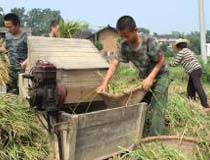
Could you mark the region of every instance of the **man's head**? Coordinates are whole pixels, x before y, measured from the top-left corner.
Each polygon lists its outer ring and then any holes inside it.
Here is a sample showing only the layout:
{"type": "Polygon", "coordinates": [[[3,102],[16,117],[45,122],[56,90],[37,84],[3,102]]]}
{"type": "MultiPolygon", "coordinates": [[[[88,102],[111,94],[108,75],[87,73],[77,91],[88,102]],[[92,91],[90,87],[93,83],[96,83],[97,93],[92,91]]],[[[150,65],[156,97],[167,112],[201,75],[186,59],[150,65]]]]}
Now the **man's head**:
{"type": "Polygon", "coordinates": [[[121,37],[126,41],[132,42],[135,38],[137,33],[137,29],[135,21],[131,16],[122,16],[117,22],[117,23],[116,27],[121,37]]]}
{"type": "Polygon", "coordinates": [[[4,23],[5,27],[7,30],[9,32],[14,35],[18,33],[20,29],[20,20],[19,18],[16,14],[10,13],[4,16],[4,23]]]}
{"type": "Polygon", "coordinates": [[[58,21],[54,20],[53,20],[50,25],[50,32],[53,36],[54,37],[59,37],[59,25],[58,21]]]}

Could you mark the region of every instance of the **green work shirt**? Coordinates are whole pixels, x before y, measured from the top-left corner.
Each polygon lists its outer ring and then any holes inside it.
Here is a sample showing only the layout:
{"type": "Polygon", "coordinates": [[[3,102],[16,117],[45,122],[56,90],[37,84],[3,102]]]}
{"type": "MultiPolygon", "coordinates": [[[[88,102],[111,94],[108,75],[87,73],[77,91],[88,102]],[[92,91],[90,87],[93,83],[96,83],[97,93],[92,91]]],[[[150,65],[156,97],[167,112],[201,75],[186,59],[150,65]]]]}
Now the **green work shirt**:
{"type": "Polygon", "coordinates": [[[20,69],[20,65],[27,57],[28,52],[27,45],[27,33],[25,32],[21,32],[21,33],[18,37],[14,36],[10,33],[6,33],[5,42],[6,49],[8,50],[8,56],[10,64],[10,68],[15,70],[19,70],[20,69]]]}
{"type": "MultiPolygon", "coordinates": [[[[127,63],[130,61],[136,66],[139,71],[139,77],[142,78],[146,78],[151,72],[155,66],[157,64],[162,53],[161,54],[160,48],[158,43],[154,38],[142,33],[138,34],[141,38],[142,42],[137,49],[133,49],[128,42],[124,42],[121,44],[121,48],[118,54],[117,59],[120,62],[127,63]]],[[[168,66],[166,65],[164,65],[161,69],[158,75],[159,75],[162,73],[168,72],[168,66]]]]}

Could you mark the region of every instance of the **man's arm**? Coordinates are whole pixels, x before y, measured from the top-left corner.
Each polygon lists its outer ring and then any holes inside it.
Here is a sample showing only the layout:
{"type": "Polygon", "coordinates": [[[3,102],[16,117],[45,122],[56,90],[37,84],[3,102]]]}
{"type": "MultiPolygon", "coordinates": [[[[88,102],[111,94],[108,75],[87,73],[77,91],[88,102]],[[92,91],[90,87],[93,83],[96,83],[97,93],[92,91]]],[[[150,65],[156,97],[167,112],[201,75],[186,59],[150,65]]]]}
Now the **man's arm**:
{"type": "Polygon", "coordinates": [[[149,38],[147,44],[148,50],[148,54],[150,58],[151,62],[152,62],[156,64],[150,73],[143,81],[143,86],[144,90],[148,91],[152,86],[154,82],[156,77],[161,69],[165,64],[165,59],[163,54],[161,50],[157,40],[153,38],[149,38]]]}
{"type": "Polygon", "coordinates": [[[173,67],[174,67],[181,63],[182,59],[182,55],[184,55],[182,53],[178,53],[174,61],[175,62],[170,63],[170,66],[173,67]]]}
{"type": "Polygon", "coordinates": [[[28,58],[24,60],[21,64],[21,69],[25,69],[28,62],[28,58]]]}
{"type": "Polygon", "coordinates": [[[150,89],[152,86],[154,82],[156,77],[161,69],[165,64],[165,56],[164,58],[163,54],[160,54],[159,60],[151,72],[143,82],[143,87],[145,91],[146,89],[146,91],[150,89]]]}
{"type": "Polygon", "coordinates": [[[104,79],[100,86],[96,89],[96,92],[99,93],[105,92],[106,88],[107,88],[108,84],[115,72],[118,66],[119,62],[118,60],[114,58],[111,63],[104,79]]]}

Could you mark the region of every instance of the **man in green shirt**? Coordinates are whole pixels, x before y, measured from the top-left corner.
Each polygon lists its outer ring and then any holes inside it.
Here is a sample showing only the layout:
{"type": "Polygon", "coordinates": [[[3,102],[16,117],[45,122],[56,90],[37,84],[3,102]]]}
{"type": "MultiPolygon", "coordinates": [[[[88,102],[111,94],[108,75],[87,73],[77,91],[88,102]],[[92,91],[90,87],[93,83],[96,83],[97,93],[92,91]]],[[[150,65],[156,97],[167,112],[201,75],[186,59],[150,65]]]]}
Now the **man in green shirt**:
{"type": "Polygon", "coordinates": [[[21,30],[20,25],[20,20],[18,16],[12,13],[8,13],[10,14],[5,15],[4,20],[4,24],[7,31],[5,39],[5,44],[0,48],[0,52],[3,53],[8,53],[8,55],[10,66],[10,74],[9,72],[10,77],[10,81],[8,85],[7,86],[7,92],[17,94],[19,93],[18,84],[18,73],[23,70],[25,69],[27,61],[27,56],[28,52],[27,45],[27,34],[21,30]]]}
{"type": "Polygon", "coordinates": [[[133,18],[129,16],[123,16],[118,20],[117,25],[117,29],[120,35],[123,40],[120,50],[117,57],[111,62],[109,69],[102,84],[96,89],[97,93],[105,92],[105,91],[110,80],[114,74],[120,62],[126,63],[131,62],[134,64],[139,71],[139,77],[144,79],[143,82],[143,89],[148,92],[146,96],[144,101],[148,103],[149,107],[146,124],[148,124],[148,127],[145,125],[144,135],[149,136],[161,135],[164,134],[165,122],[164,114],[167,103],[168,91],[169,79],[169,75],[168,68],[165,62],[165,59],[156,40],[148,35],[142,34],[144,33],[139,34],[136,24],[133,18]]]}

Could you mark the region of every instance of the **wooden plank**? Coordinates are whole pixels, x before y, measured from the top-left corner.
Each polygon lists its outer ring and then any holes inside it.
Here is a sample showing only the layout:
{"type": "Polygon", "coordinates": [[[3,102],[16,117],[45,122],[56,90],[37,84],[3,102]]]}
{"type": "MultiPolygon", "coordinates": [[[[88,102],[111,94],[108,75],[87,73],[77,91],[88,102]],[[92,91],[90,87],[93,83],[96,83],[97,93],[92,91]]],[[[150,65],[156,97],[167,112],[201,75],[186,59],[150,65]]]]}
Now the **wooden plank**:
{"type": "MultiPolygon", "coordinates": [[[[87,148],[91,147],[95,147],[98,143],[101,143],[105,141],[117,141],[116,139],[123,137],[127,137],[129,139],[133,142],[135,141],[134,139],[136,135],[135,136],[136,130],[136,118],[138,117],[129,117],[125,119],[121,119],[121,122],[113,121],[114,122],[105,123],[102,125],[97,125],[81,129],[82,128],[78,128],[78,140],[77,144],[79,149],[84,150],[87,148]],[[98,142],[97,143],[95,139],[93,142],[93,135],[96,137],[98,142]],[[106,135],[107,136],[102,136],[102,135],[106,135]],[[125,124],[129,124],[128,126],[125,124]]],[[[116,151],[116,147],[115,145],[115,149],[116,151]]]]}
{"type": "Polygon", "coordinates": [[[67,56],[82,56],[84,53],[84,56],[88,56],[91,57],[89,56],[93,57],[93,54],[100,54],[96,51],[87,51],[89,50],[79,51],[80,50],[76,51],[70,51],[72,50],[68,51],[67,50],[65,51],[35,51],[37,52],[31,51],[34,52],[36,54],[38,54],[40,56],[46,56],[46,55],[51,57],[52,55],[52,57],[55,56],[62,56],[63,54],[67,54],[67,56]]]}
{"type": "Polygon", "coordinates": [[[68,88],[67,86],[67,91],[68,93],[66,98],[65,101],[66,104],[73,103],[89,102],[92,102],[94,99],[94,101],[98,100],[102,100],[100,96],[96,95],[95,97],[95,95],[91,95],[95,89],[96,88],[78,88],[70,87],[68,88]]]}
{"type": "Polygon", "coordinates": [[[61,42],[59,41],[66,42],[85,42],[83,43],[87,42],[85,43],[90,43],[90,41],[86,39],[70,38],[72,39],[66,38],[55,38],[49,37],[35,36],[29,36],[28,39],[31,40],[36,39],[34,40],[44,41],[48,40],[46,41],[51,41],[58,42],[56,41],[61,42]]]}
{"type": "Polygon", "coordinates": [[[27,80],[23,78],[23,73],[20,73],[18,79],[19,92],[19,96],[23,98],[29,97],[28,96],[28,81],[27,80]]]}
{"type": "Polygon", "coordinates": [[[74,48],[78,47],[85,48],[95,48],[95,46],[92,42],[86,43],[70,42],[69,43],[65,42],[56,42],[56,44],[53,40],[53,42],[43,41],[43,43],[35,43],[31,44],[33,47],[40,48],[51,46],[56,48],[57,47],[70,47],[74,48]]]}
{"type": "MultiPolygon", "coordinates": [[[[61,55],[54,56],[53,54],[52,56],[46,55],[42,54],[44,55],[42,55],[38,54],[40,60],[43,59],[49,58],[48,59],[48,61],[58,61],[63,60],[65,62],[70,62],[66,64],[68,64],[72,62],[78,61],[77,62],[77,63],[84,62],[87,64],[90,64],[91,62],[94,63],[106,62],[105,60],[103,61],[102,62],[100,57],[96,57],[94,58],[91,56],[85,57],[87,56],[83,56],[80,54],[81,55],[77,54],[80,56],[73,55],[75,56],[71,56],[71,54],[63,54],[63,56],[61,55]],[[89,58],[88,60],[87,62],[87,58],[89,58]]],[[[105,64],[105,65],[101,64],[104,66],[108,66],[105,64]]]]}
{"type": "Polygon", "coordinates": [[[89,80],[90,78],[92,83],[92,81],[97,84],[94,84],[97,85],[98,85],[98,83],[102,81],[103,79],[104,78],[100,76],[103,75],[106,73],[106,69],[102,70],[104,69],[93,69],[91,70],[69,70],[71,71],[65,70],[61,70],[57,71],[61,73],[59,73],[59,77],[57,74],[57,79],[62,81],[65,82],[73,83],[76,82],[87,82],[87,84],[88,86],[90,82],[89,80]]]}
{"type": "Polygon", "coordinates": [[[83,48],[89,48],[96,47],[92,44],[75,44],[61,43],[52,43],[48,42],[50,43],[44,43],[30,44],[34,47],[32,48],[49,48],[50,46],[55,47],[71,47],[76,48],[74,47],[83,48]]]}
{"type": "Polygon", "coordinates": [[[139,109],[139,104],[137,104],[133,106],[131,105],[126,107],[122,107],[109,109],[102,111],[95,112],[91,113],[87,113],[79,116],[79,124],[78,129],[82,129],[105,124],[114,122],[115,121],[119,121],[124,119],[129,118],[136,116],[140,116],[135,113],[139,113],[138,107],[139,109]],[[111,114],[107,114],[110,112],[111,112],[111,114]]]}
{"type": "Polygon", "coordinates": [[[63,47],[58,49],[60,49],[64,48],[65,49],[73,48],[78,49],[78,47],[82,49],[93,49],[97,51],[98,51],[94,46],[87,44],[89,45],[75,45],[77,46],[72,45],[58,44],[57,43],[54,45],[50,44],[46,45],[48,44],[44,45],[36,45],[38,44],[34,45],[36,44],[31,45],[34,46],[32,47],[38,50],[46,51],[48,48],[48,47],[53,49],[51,50],[55,50],[59,48],[57,47],[63,47]]]}
{"type": "Polygon", "coordinates": [[[87,59],[86,57],[46,57],[48,56],[44,57],[38,57],[33,59],[32,65],[35,65],[36,61],[39,60],[47,61],[53,63],[59,69],[64,69],[68,70],[75,69],[103,69],[108,67],[108,65],[106,61],[104,60],[102,60],[98,57],[92,58],[87,59]]]}
{"type": "Polygon", "coordinates": [[[72,46],[76,46],[78,45],[89,46],[91,44],[92,47],[93,45],[93,43],[89,41],[88,40],[84,42],[83,39],[74,40],[70,39],[67,39],[65,42],[63,39],[57,40],[57,38],[50,38],[48,39],[33,39],[29,40],[29,42],[33,41],[37,41],[37,43],[33,45],[36,45],[34,46],[43,45],[48,45],[49,47],[49,44],[62,45],[63,43],[65,47],[65,45],[68,46],[66,45],[70,46],[68,45],[72,46]]]}
{"type": "Polygon", "coordinates": [[[42,47],[35,47],[34,45],[34,49],[33,47],[32,51],[37,52],[70,52],[68,51],[73,52],[95,52],[99,53],[97,49],[93,47],[85,47],[69,46],[63,46],[57,47],[56,45],[56,47],[52,45],[53,46],[49,45],[48,47],[46,46],[47,47],[40,46],[42,47]]]}
{"type": "Polygon", "coordinates": [[[39,60],[48,61],[56,65],[57,68],[62,69],[81,69],[104,68],[108,68],[108,64],[104,58],[100,55],[98,51],[94,46],[89,40],[77,39],[71,39],[53,38],[33,37],[29,37],[28,40],[29,58],[29,62],[30,68],[35,65],[36,61],[39,60]]]}
{"type": "MultiPolygon", "coordinates": [[[[133,143],[140,139],[139,126],[138,126],[140,121],[139,118],[140,112],[146,111],[144,110],[138,109],[142,107],[145,108],[147,104],[141,104],[137,105],[131,106],[111,109],[89,113],[78,115],[78,127],[76,147],[76,160],[90,160],[119,151],[119,146],[125,147],[129,147],[133,143]]],[[[140,122],[144,123],[144,119],[140,122]]]]}
{"type": "MultiPolygon", "coordinates": [[[[68,122],[68,130],[66,130],[63,138],[64,138],[63,149],[64,151],[63,160],[76,160],[75,154],[76,150],[76,140],[77,132],[78,120],[78,116],[76,115],[72,115],[66,119],[65,116],[63,116],[63,121],[68,122]]],[[[66,114],[64,113],[61,114],[64,115],[66,114]]]]}
{"type": "MultiPolygon", "coordinates": [[[[120,147],[124,148],[128,148],[132,142],[131,142],[130,138],[125,138],[127,137],[123,136],[121,137],[120,137],[110,141],[108,140],[103,141],[103,143],[99,143],[94,146],[88,146],[87,148],[83,149],[77,149],[78,152],[76,152],[76,159],[79,160],[91,160],[100,159],[98,158],[108,154],[112,154],[116,152],[121,151],[121,149],[120,147]],[[118,146],[115,145],[118,144],[118,146]]],[[[102,160],[101,158],[100,160],[102,160]]]]}
{"type": "Polygon", "coordinates": [[[71,39],[59,38],[43,37],[38,37],[30,36],[32,37],[28,37],[28,43],[30,43],[32,44],[30,45],[37,46],[47,46],[52,45],[52,46],[56,45],[57,47],[57,45],[68,46],[92,46],[92,47],[94,46],[92,42],[88,40],[84,39],[71,39]],[[36,41],[36,43],[31,43],[33,42],[36,41]]]}
{"type": "Polygon", "coordinates": [[[57,80],[60,85],[64,85],[67,89],[68,94],[67,95],[66,99],[66,103],[75,103],[86,102],[96,100],[101,100],[101,97],[97,95],[96,96],[95,89],[98,87],[102,80],[98,73],[99,71],[102,75],[103,74],[107,71],[105,70],[89,70],[83,71],[85,70],[76,71],[70,70],[72,71],[63,70],[59,70],[57,76],[57,80]]]}
{"type": "Polygon", "coordinates": [[[144,105],[145,107],[139,107],[139,112],[138,110],[139,116],[137,117],[139,117],[137,121],[137,134],[140,134],[136,137],[140,139],[137,139],[138,143],[139,142],[143,134],[143,131],[145,122],[146,114],[144,113],[146,113],[148,108],[146,103],[142,103],[141,102],[142,106],[144,105]]]}
{"type": "MultiPolygon", "coordinates": [[[[49,160],[59,160],[59,156],[58,141],[57,137],[54,133],[53,135],[49,135],[50,136],[49,152],[49,157],[48,155],[49,160]]],[[[43,128],[47,135],[48,134],[49,134],[48,129],[48,124],[46,120],[46,116],[45,118],[46,114],[43,112],[38,112],[37,115],[38,118],[44,126],[43,127],[43,128]]]]}

